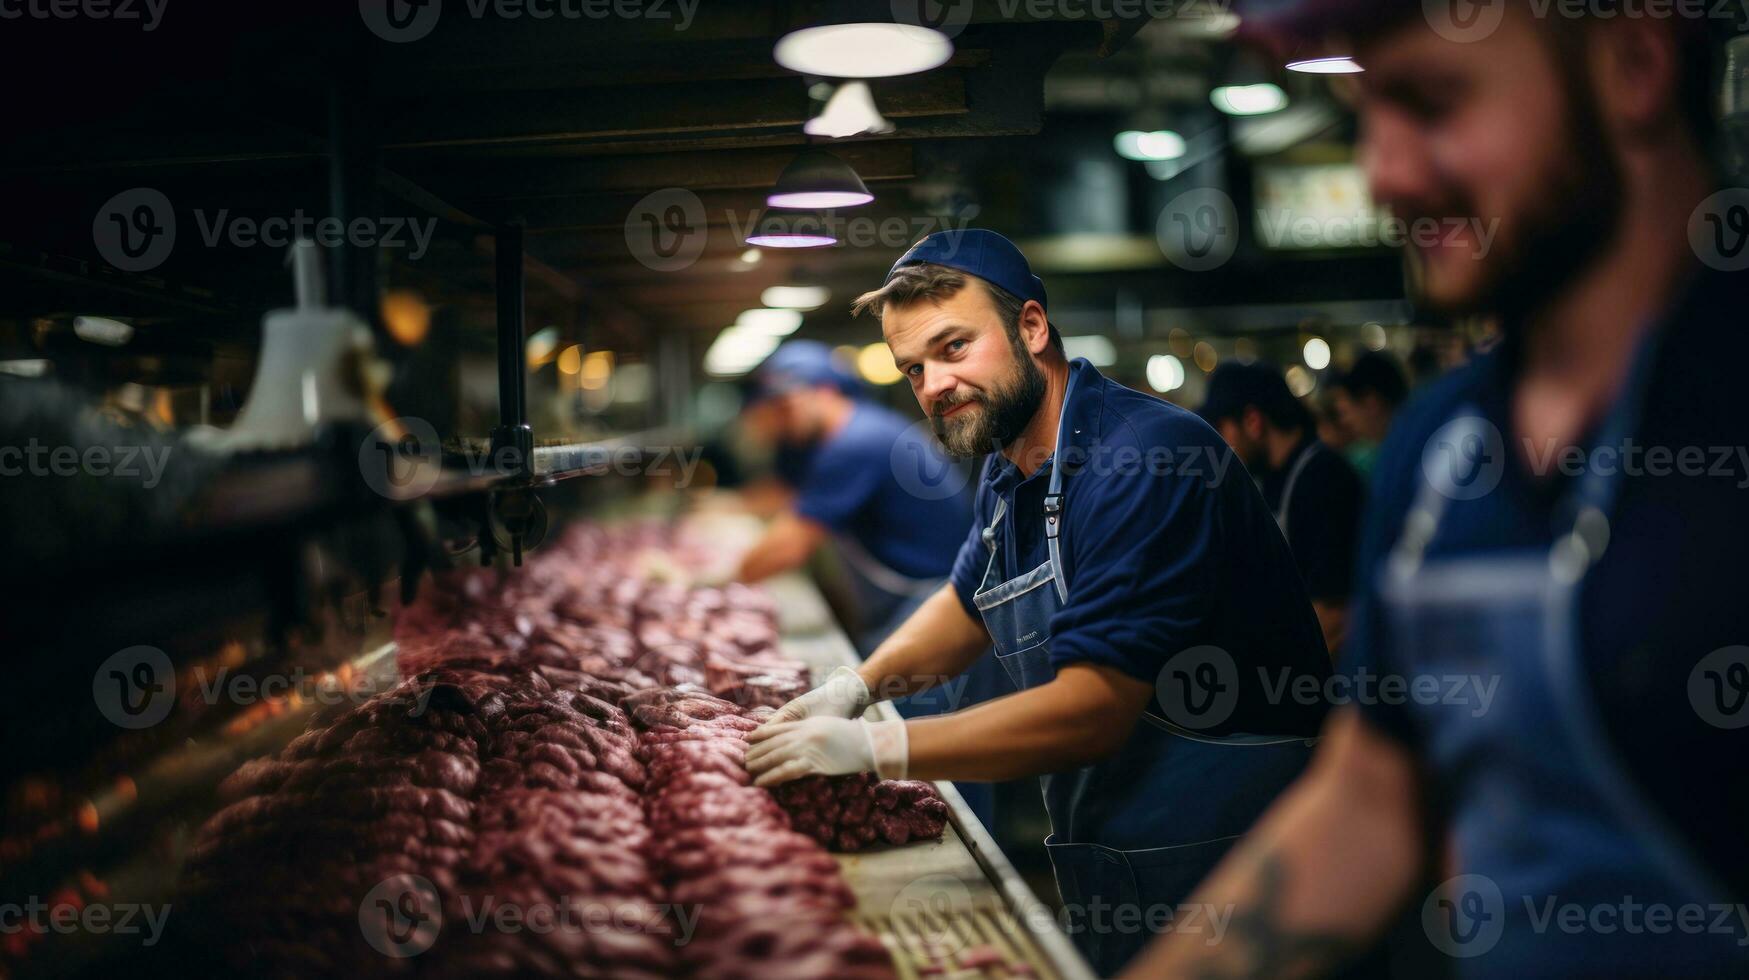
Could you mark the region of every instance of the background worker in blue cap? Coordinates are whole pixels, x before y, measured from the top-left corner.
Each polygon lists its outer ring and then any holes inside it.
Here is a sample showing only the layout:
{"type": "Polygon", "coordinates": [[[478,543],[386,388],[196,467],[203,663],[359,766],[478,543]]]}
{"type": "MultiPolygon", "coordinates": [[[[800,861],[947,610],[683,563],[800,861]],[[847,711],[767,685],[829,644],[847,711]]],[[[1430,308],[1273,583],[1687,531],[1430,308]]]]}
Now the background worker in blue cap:
{"type": "Polygon", "coordinates": [[[1499,228],[1490,251],[1470,241],[1423,243],[1406,254],[1422,305],[1501,316],[1503,343],[1422,392],[1397,416],[1376,467],[1347,656],[1399,692],[1335,711],[1313,766],[1196,896],[1235,912],[1220,943],[1175,935],[1133,969],[1133,976],[1317,976],[1372,939],[1399,909],[1411,912],[1457,975],[1484,977],[1749,977],[1749,778],[1749,602],[1744,601],[1744,557],[1749,551],[1749,479],[1720,449],[1749,445],[1741,371],[1749,360],[1744,199],[1722,198],[1707,149],[1711,125],[1709,44],[1680,4],[1663,16],[1605,16],[1585,8],[1543,20],[1527,2],[1471,6],[1460,30],[1443,3],[1323,3],[1304,22],[1312,34],[1349,27],[1361,147],[1373,198],[1399,217],[1499,228]]]}
{"type": "Polygon", "coordinates": [[[881,288],[859,298],[854,309],[879,315],[887,342],[941,442],[956,456],[989,455],[978,485],[975,526],[960,546],[951,582],[928,600],[857,670],[843,669],[753,733],[747,763],[761,786],[805,776],[872,770],[896,778],[995,780],[1040,775],[1053,832],[1047,842],[1072,937],[1101,973],[1120,969],[1270,801],[1303,768],[1324,712],[1323,700],[1271,697],[1265,683],[1319,687],[1330,671],[1319,629],[1283,538],[1252,482],[1214,431],[1193,414],[1105,379],[1085,359],[1067,360],[1046,315],[1045,291],[1014,244],[990,231],[970,230],[931,235],[898,260],[881,288]],[[871,723],[854,719],[875,695],[936,685],[968,668],[991,643],[1020,693],[944,717],[871,723]]]}
{"type": "Polygon", "coordinates": [[[1220,365],[1210,376],[1200,415],[1219,431],[1255,478],[1289,545],[1321,626],[1326,646],[1339,661],[1344,639],[1354,560],[1365,493],[1359,477],[1345,459],[1318,439],[1315,420],[1308,409],[1291,393],[1281,372],[1271,364],[1230,362],[1220,365]]]}
{"type": "Polygon", "coordinates": [[[922,459],[924,470],[944,474],[952,465],[924,432],[892,411],[865,399],[860,380],[819,341],[786,341],[752,372],[744,392],[743,423],[779,447],[778,477],[793,491],[758,543],[744,556],[736,577],[750,583],[802,566],[829,538],[834,540],[855,588],[858,610],[857,644],[867,654],[946,580],[971,517],[966,494],[904,485],[892,460],[922,459]]]}

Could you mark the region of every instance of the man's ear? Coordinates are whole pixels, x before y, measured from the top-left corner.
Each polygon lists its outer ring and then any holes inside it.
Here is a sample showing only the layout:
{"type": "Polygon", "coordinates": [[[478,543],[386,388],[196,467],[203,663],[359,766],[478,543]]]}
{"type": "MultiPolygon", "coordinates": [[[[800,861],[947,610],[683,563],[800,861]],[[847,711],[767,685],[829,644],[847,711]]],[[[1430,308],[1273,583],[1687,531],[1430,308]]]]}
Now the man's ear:
{"type": "Polygon", "coordinates": [[[1019,314],[1019,331],[1027,349],[1034,355],[1041,355],[1050,346],[1049,325],[1047,316],[1041,304],[1033,300],[1026,300],[1019,314]]]}
{"type": "Polygon", "coordinates": [[[1605,126],[1628,138],[1661,138],[1663,128],[1678,116],[1670,109],[1680,101],[1681,71],[1679,47],[1671,26],[1661,19],[1647,18],[1619,18],[1612,22],[1593,26],[1587,54],[1605,126]]]}

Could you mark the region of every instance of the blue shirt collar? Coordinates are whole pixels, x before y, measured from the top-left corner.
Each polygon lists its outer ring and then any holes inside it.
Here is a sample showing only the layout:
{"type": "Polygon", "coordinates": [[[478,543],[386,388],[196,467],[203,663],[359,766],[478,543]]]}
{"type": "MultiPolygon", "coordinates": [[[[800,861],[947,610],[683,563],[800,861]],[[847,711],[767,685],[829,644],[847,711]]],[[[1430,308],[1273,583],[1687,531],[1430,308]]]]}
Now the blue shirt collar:
{"type": "MultiPolygon", "coordinates": [[[[1095,424],[1102,406],[1106,380],[1084,357],[1070,360],[1070,375],[1073,385],[1072,396],[1062,409],[1069,423],[1061,434],[1071,447],[1086,448],[1098,439],[1095,424]]],[[[1000,495],[1031,479],[1047,478],[1058,454],[1064,448],[1060,444],[1030,477],[1023,478],[1019,468],[1001,453],[992,454],[986,476],[986,484],[1000,495]]]]}

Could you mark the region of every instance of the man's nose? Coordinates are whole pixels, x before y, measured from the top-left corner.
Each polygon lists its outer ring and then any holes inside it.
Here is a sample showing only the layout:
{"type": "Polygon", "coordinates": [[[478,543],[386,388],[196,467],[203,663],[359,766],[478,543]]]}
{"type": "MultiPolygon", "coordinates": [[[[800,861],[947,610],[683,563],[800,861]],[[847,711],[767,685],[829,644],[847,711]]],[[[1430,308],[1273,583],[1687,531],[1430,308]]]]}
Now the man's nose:
{"type": "Polygon", "coordinates": [[[1434,185],[1432,159],[1425,139],[1413,123],[1398,114],[1386,111],[1377,111],[1364,117],[1358,154],[1368,182],[1368,190],[1376,206],[1399,211],[1406,205],[1431,199],[1434,185]]]}
{"type": "Polygon", "coordinates": [[[926,403],[931,405],[937,400],[956,389],[958,384],[957,378],[952,371],[943,366],[924,364],[923,369],[923,381],[919,390],[926,403]]]}

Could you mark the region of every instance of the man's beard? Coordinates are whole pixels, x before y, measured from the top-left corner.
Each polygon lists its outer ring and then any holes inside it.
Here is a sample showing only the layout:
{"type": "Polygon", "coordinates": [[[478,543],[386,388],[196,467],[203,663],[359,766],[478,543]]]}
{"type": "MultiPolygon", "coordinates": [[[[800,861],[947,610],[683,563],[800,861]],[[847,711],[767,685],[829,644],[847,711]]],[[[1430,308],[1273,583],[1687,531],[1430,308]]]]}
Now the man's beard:
{"type": "MultiPolygon", "coordinates": [[[[1508,330],[1547,305],[1590,266],[1617,232],[1622,208],[1621,177],[1582,68],[1565,68],[1569,126],[1565,143],[1553,153],[1537,189],[1514,221],[1502,228],[1489,255],[1476,260],[1484,263],[1481,277],[1467,297],[1436,305],[1421,295],[1422,304],[1451,315],[1500,313],[1508,330]]],[[[1472,201],[1459,199],[1450,216],[1474,216],[1470,220],[1481,220],[1472,201]]],[[[1412,279],[1417,271],[1411,262],[1412,279]]]]}
{"type": "Polygon", "coordinates": [[[1016,375],[1006,383],[994,386],[988,393],[974,393],[961,397],[945,396],[938,401],[930,418],[932,430],[950,455],[962,458],[981,456],[1000,450],[1019,438],[1034,417],[1046,392],[1046,380],[1030,356],[1022,349],[1016,349],[1016,375]],[[972,409],[951,419],[942,418],[940,414],[969,402],[980,402],[982,409],[972,409]]]}

